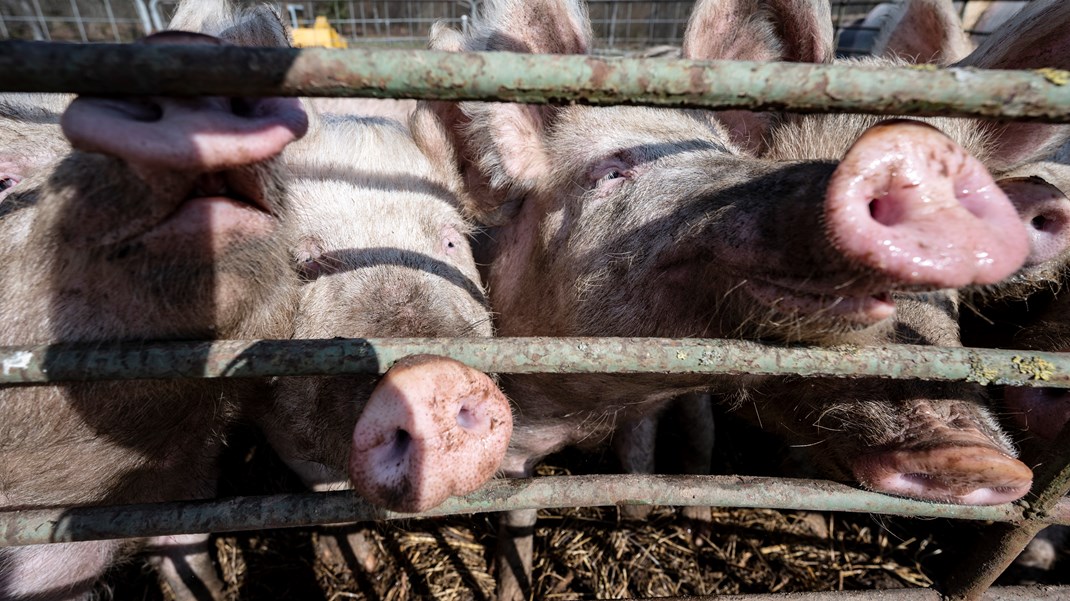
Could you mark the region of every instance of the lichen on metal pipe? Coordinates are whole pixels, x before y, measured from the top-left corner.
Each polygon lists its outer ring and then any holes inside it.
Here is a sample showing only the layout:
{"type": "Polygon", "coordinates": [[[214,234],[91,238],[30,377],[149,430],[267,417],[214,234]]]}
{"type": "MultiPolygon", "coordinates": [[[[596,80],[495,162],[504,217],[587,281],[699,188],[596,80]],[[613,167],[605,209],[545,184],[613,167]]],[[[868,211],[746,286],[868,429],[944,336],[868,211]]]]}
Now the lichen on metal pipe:
{"type": "Polygon", "coordinates": [[[1062,85],[1069,74],[1056,71],[990,71],[964,68],[930,69],[834,64],[779,63],[521,54],[508,52],[464,53],[387,49],[306,49],[37,43],[0,41],[0,91],[146,95],[316,96],[398,97],[449,100],[495,100],[531,103],[629,104],[695,108],[841,112],[905,115],[949,115],[1070,122],[1070,86],[1062,85]]]}
{"type": "Polygon", "coordinates": [[[875,347],[786,347],[739,340],[634,338],[535,338],[462,338],[406,338],[298,340],[233,340],[190,342],[62,344],[0,348],[0,385],[45,384],[64,381],[336,375],[385,373],[398,359],[415,354],[446,355],[482,371],[501,373],[704,374],[711,375],[792,375],[834,377],[869,377],[989,383],[1021,386],[1070,387],[1070,353],[1029,353],[1030,362],[1044,361],[1046,380],[1021,371],[1021,351],[902,345],[875,347]]]}
{"type": "Polygon", "coordinates": [[[249,530],[451,515],[519,509],[600,506],[627,504],[687,505],[859,512],[994,521],[1021,521],[1021,508],[1013,504],[983,507],[940,504],[894,497],[824,481],[742,476],[702,476],[604,475],[536,478],[524,480],[496,480],[466,497],[450,499],[434,510],[418,514],[402,514],[377,508],[349,491],[235,498],[231,499],[118,506],[8,511],[0,512],[0,546],[6,546],[193,533],[249,530]]]}
{"type": "Polygon", "coordinates": [[[1026,386],[1070,387],[1070,354],[1034,353],[1030,356],[1050,366],[1045,381],[1022,374],[1018,352],[993,350],[900,345],[877,347],[783,347],[746,341],[711,339],[596,338],[390,339],[271,340],[137,343],[63,344],[0,348],[0,384],[38,384],[80,380],[251,377],[384,373],[395,361],[412,354],[447,355],[483,371],[503,373],[666,373],[728,375],[745,374],[831,376],[835,377],[866,376],[906,379],[975,381],[1026,386]]]}

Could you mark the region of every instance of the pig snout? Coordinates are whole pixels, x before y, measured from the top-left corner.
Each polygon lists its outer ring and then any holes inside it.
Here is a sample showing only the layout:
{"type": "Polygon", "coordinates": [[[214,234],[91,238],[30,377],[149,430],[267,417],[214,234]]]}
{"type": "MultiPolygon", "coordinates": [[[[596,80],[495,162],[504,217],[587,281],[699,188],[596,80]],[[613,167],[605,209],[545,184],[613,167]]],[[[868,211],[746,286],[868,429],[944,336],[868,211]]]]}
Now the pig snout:
{"type": "MultiPolygon", "coordinates": [[[[82,96],[73,101],[60,120],[64,133],[76,149],[114,156],[127,162],[147,168],[180,171],[219,171],[256,163],[279,154],[287,144],[305,134],[308,118],[296,98],[225,98],[217,97],[183,98],[161,97],[129,98],[111,98],[82,96]]],[[[162,32],[143,39],[143,44],[226,45],[223,41],[207,35],[182,32],[162,32]]]]}
{"type": "Polygon", "coordinates": [[[1029,240],[1014,207],[981,164],[937,129],[918,122],[895,119],[869,128],[850,148],[830,179],[825,204],[826,227],[836,247],[851,259],[911,285],[955,288],[973,284],[992,284],[1014,273],[1029,255],[1029,240]]]}
{"type": "Polygon", "coordinates": [[[451,359],[432,356],[415,356],[403,359],[391,367],[373,392],[354,430],[349,465],[349,475],[355,489],[368,500],[393,510],[409,512],[425,511],[438,505],[450,496],[468,494],[494,476],[503,458],[512,432],[512,417],[508,401],[488,376],[451,359]]]}
{"type": "Polygon", "coordinates": [[[1044,388],[1009,387],[1004,390],[1004,400],[1008,410],[1018,424],[1030,434],[1049,441],[1055,439],[1063,428],[1070,420],[1070,391],[1062,389],[1044,388]]]}
{"type": "Polygon", "coordinates": [[[997,183],[1016,208],[1029,236],[1030,252],[1025,262],[1026,267],[1039,265],[1055,258],[1064,253],[1070,244],[1070,200],[1056,187],[1038,177],[1002,178],[997,183]]]}
{"type": "Polygon", "coordinates": [[[972,427],[951,428],[937,420],[923,420],[916,425],[919,444],[902,446],[863,455],[853,460],[851,468],[856,479],[865,487],[879,492],[917,499],[967,505],[989,505],[1013,502],[1027,493],[1032,483],[1031,469],[994,445],[991,439],[972,427]]]}

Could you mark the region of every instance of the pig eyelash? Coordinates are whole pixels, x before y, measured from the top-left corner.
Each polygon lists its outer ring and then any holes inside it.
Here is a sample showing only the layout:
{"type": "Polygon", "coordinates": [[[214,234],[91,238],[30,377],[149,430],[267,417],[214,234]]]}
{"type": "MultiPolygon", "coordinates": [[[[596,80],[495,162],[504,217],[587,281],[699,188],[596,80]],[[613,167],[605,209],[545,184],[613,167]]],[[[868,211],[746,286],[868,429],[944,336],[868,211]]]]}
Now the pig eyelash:
{"type": "Polygon", "coordinates": [[[597,187],[603,187],[619,180],[625,180],[633,177],[633,172],[624,161],[614,156],[613,158],[599,162],[590,172],[590,181],[597,187]]]}
{"type": "Polygon", "coordinates": [[[611,180],[626,177],[623,171],[615,169],[608,172],[600,178],[599,177],[598,183],[602,183],[607,182],[611,180]]]}

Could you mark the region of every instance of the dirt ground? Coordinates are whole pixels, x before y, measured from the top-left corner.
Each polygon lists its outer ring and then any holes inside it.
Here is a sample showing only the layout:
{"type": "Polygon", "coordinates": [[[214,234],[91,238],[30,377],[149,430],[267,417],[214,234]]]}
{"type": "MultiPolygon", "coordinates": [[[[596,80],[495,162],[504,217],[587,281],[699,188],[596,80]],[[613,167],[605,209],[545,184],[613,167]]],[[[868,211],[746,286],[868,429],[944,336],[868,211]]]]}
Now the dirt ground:
{"type": "MultiPolygon", "coordinates": [[[[696,528],[673,508],[659,506],[645,521],[621,521],[615,507],[541,511],[535,533],[534,598],[542,600],[577,600],[691,595],[927,587],[952,567],[957,544],[971,544],[984,525],[866,515],[745,509],[713,509],[713,528],[696,528]]],[[[234,601],[281,599],[398,601],[416,599],[489,601],[493,599],[496,516],[482,515],[299,530],[281,530],[217,535],[213,539],[219,569],[227,585],[227,599],[234,601]]],[[[256,435],[247,430],[234,437],[227,454],[222,496],[300,491],[300,485],[256,435]]],[[[100,591],[103,598],[161,601],[171,598],[142,559],[135,559],[112,574],[100,591]]],[[[540,476],[611,472],[616,468],[608,455],[591,456],[573,452],[552,456],[540,470],[540,476]]],[[[1040,583],[1070,583],[1070,570],[1058,569],[1050,573],[1034,574],[1012,569],[999,584],[1040,583]]],[[[732,443],[736,452],[722,458],[716,469],[770,475],[759,469],[739,470],[739,443],[732,443]]],[[[780,451],[758,432],[742,436],[774,457],[780,451]]]]}

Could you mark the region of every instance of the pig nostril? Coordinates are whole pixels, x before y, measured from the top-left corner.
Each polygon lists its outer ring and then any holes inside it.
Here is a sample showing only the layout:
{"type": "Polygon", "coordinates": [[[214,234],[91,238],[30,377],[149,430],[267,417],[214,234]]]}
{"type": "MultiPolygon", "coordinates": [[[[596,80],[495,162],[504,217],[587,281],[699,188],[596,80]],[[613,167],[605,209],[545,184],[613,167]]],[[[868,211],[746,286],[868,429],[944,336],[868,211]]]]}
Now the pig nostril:
{"type": "Polygon", "coordinates": [[[234,115],[242,117],[249,117],[253,115],[254,107],[254,103],[252,100],[245,98],[231,98],[230,101],[231,107],[231,111],[234,115]]]}
{"type": "Polygon", "coordinates": [[[407,455],[412,443],[412,436],[405,430],[399,428],[396,432],[394,440],[391,446],[391,451],[392,459],[401,460],[407,455]]]}
{"type": "Polygon", "coordinates": [[[462,407],[458,413],[457,418],[457,422],[460,427],[466,430],[472,429],[477,423],[477,419],[473,412],[466,407],[462,407]]]}
{"type": "Polygon", "coordinates": [[[1041,215],[1037,215],[1030,221],[1031,225],[1035,230],[1040,231],[1044,231],[1046,226],[1048,225],[1049,221],[1045,216],[1041,215]]]}
{"type": "Polygon", "coordinates": [[[869,212],[872,219],[878,223],[885,226],[892,226],[899,222],[902,217],[900,208],[886,196],[872,199],[869,204],[869,212]]]}

